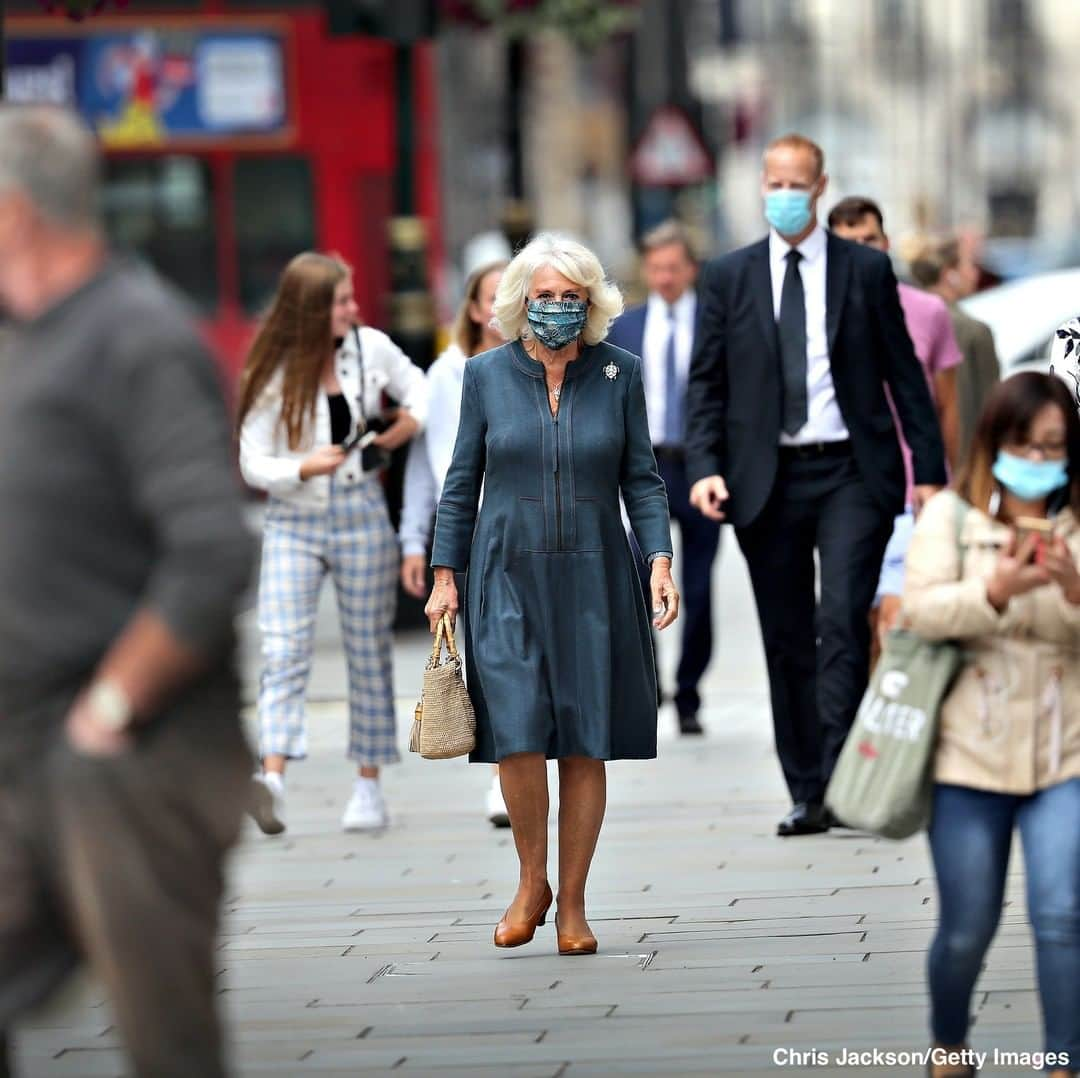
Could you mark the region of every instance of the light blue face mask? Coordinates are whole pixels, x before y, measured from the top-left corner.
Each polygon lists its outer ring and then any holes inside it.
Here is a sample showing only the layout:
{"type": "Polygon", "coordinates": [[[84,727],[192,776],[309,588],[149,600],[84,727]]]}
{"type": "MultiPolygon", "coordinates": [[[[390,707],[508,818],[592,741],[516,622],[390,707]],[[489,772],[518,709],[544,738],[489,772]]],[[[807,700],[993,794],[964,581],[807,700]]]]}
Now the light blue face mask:
{"type": "Polygon", "coordinates": [[[802,232],[812,221],[811,193],[804,190],[780,189],[766,192],[764,211],[767,221],[781,236],[795,236],[802,232]]]}
{"type": "Polygon", "coordinates": [[[1067,460],[1055,460],[1034,461],[1000,451],[992,469],[993,476],[1015,496],[1025,501],[1041,501],[1068,483],[1067,460]]]}
{"type": "Polygon", "coordinates": [[[532,300],[527,305],[527,318],[534,337],[550,350],[558,351],[577,339],[584,328],[587,319],[588,303],[584,300],[532,300]]]}

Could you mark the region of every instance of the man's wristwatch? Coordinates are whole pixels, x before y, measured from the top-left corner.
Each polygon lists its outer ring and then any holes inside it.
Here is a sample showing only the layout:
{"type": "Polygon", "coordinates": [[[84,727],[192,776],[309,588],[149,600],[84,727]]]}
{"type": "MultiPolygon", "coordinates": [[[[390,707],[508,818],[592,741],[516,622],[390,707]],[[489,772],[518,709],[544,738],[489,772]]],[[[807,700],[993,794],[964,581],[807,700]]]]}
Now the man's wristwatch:
{"type": "Polygon", "coordinates": [[[97,725],[105,730],[118,733],[126,729],[132,721],[134,708],[128,695],[116,682],[105,679],[97,681],[91,688],[86,699],[87,706],[97,725]]]}

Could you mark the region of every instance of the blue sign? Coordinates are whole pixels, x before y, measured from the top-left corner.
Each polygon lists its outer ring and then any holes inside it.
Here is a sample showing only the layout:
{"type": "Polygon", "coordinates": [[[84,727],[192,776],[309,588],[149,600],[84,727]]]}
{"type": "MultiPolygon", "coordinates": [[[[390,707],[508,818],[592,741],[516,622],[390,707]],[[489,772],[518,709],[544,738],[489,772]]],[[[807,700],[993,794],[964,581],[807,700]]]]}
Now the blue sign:
{"type": "Polygon", "coordinates": [[[92,32],[84,37],[65,36],[11,37],[7,43],[7,100],[22,103],[47,103],[76,107],[108,146],[145,146],[178,140],[271,135],[282,132],[288,125],[283,47],[280,35],[271,31],[224,30],[202,31],[142,28],[128,32],[92,32]]]}

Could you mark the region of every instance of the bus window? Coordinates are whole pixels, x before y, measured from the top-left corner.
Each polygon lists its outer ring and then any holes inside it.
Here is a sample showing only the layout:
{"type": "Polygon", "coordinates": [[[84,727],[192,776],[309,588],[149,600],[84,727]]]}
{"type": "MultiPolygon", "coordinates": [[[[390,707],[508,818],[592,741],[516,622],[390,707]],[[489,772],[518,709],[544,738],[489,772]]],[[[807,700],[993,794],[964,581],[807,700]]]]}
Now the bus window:
{"type": "Polygon", "coordinates": [[[150,264],[158,273],[186,294],[204,314],[217,309],[219,296],[211,176],[207,163],[194,156],[171,155],[142,158],[108,158],[106,162],[103,207],[107,232],[114,247],[150,264]]]}
{"type": "Polygon", "coordinates": [[[240,304],[248,314],[257,315],[267,306],[272,297],[281,272],[292,256],[316,246],[311,168],[306,158],[286,156],[239,158],[236,163],[234,185],[236,236],[240,304]]]}

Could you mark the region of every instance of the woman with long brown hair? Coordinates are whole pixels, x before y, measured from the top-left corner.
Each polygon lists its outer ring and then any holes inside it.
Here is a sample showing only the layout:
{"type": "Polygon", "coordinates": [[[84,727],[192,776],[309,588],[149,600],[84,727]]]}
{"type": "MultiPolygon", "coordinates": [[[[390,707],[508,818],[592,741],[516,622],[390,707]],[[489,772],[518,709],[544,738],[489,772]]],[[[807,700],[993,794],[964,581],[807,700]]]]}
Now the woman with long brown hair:
{"type": "Polygon", "coordinates": [[[1018,831],[1024,855],[1029,917],[1034,934],[1047,1072],[1058,1078],[1075,1074],[1080,1065],[1080,573],[1080,421],[1068,388],[1054,376],[1031,372],[1015,375],[991,390],[966,461],[953,489],[930,500],[916,524],[908,557],[902,615],[923,638],[959,640],[965,650],[965,664],[942,707],[934,767],[933,814],[929,834],[939,896],[939,924],[927,959],[936,1056],[928,1069],[933,1078],[974,1075],[966,1043],[973,990],[1000,918],[1014,831],[1018,831]]]}
{"type": "MultiPolygon", "coordinates": [[[[401,583],[405,592],[420,599],[427,596],[427,552],[434,514],[451,460],[458,428],[465,364],[469,358],[504,344],[504,338],[492,324],[494,297],[506,263],[499,261],[482,265],[470,274],[465,287],[465,293],[451,332],[451,342],[428,370],[429,402],[429,421],[427,429],[410,446],[406,470],[400,533],[402,550],[401,583]]],[[[486,794],[485,813],[495,828],[509,827],[509,819],[495,764],[493,781],[486,794]]]]}
{"type": "Polygon", "coordinates": [[[335,584],[348,669],[350,730],[348,753],[360,770],[341,823],[346,830],[376,830],[389,820],[379,784],[379,767],[398,760],[394,720],[391,653],[398,552],[379,477],[383,454],[411,440],[425,419],[427,395],[425,376],[383,332],[358,325],[350,268],[337,258],[307,251],[293,259],[284,271],[272,307],[248,355],[241,382],[239,414],[241,468],[247,483],[269,494],[264,526],[258,617],[262,638],[263,667],[257,707],[263,772],[255,778],[254,818],[266,834],[284,831],[285,765],[307,754],[304,701],[311,664],[319,590],[328,572],[335,584]],[[374,433],[384,391],[401,404],[396,416],[380,433],[374,433]]]}

